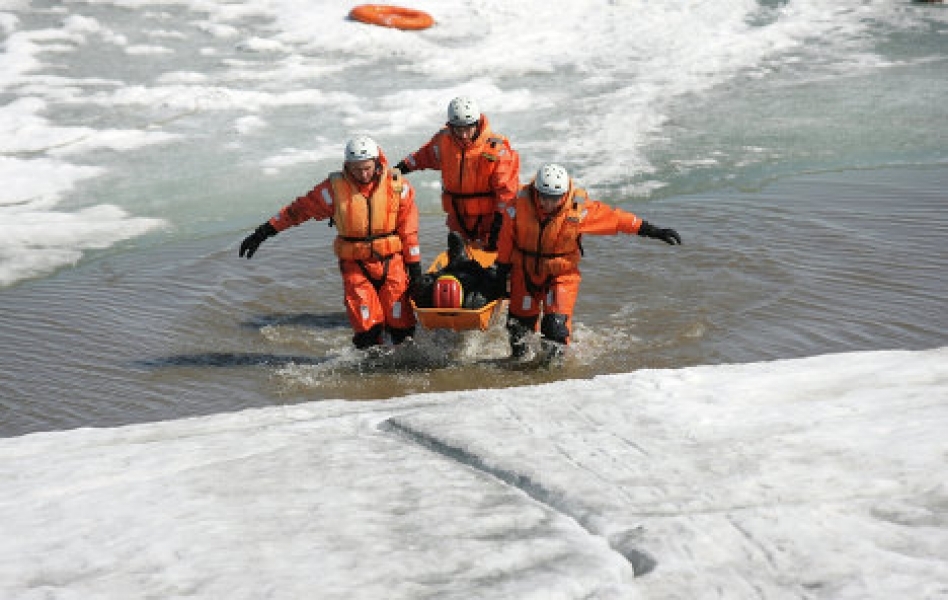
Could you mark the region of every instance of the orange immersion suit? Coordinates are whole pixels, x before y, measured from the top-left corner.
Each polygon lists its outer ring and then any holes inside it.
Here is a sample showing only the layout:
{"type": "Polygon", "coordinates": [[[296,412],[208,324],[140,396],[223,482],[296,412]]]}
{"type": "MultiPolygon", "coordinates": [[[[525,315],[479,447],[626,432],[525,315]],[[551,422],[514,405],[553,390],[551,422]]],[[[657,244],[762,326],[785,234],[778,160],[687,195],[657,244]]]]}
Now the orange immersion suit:
{"type": "Polygon", "coordinates": [[[380,343],[383,329],[388,329],[394,343],[398,343],[414,331],[415,319],[408,296],[409,278],[405,266],[419,263],[421,258],[418,240],[418,212],[414,200],[414,190],[397,171],[390,169],[382,156],[379,161],[378,174],[368,185],[361,185],[344,172],[333,173],[309,192],[283,208],[269,222],[278,232],[310,219],[321,220],[331,218],[338,230],[334,246],[343,280],[347,316],[355,334],[353,341],[357,347],[366,347],[380,343]]]}
{"type": "Polygon", "coordinates": [[[493,226],[495,237],[498,233],[503,211],[516,195],[519,185],[519,155],[511,147],[507,138],[492,131],[486,116],[482,115],[478,125],[477,135],[472,141],[463,141],[454,136],[447,126],[435,134],[428,143],[404,159],[404,164],[411,170],[433,169],[441,171],[442,183],[442,208],[447,214],[446,223],[450,231],[458,231],[467,241],[488,247],[493,226]]]}
{"type": "Polygon", "coordinates": [[[590,199],[586,191],[575,187],[570,181],[570,188],[557,210],[550,214],[542,214],[533,183],[523,186],[507,212],[508,216],[500,233],[496,263],[510,269],[510,297],[509,312],[512,343],[516,344],[514,329],[539,330],[543,337],[567,345],[572,329],[572,318],[581,280],[579,265],[582,253],[581,234],[599,235],[637,234],[643,221],[635,215],[590,199]],[[544,319],[538,323],[541,310],[544,319]]]}

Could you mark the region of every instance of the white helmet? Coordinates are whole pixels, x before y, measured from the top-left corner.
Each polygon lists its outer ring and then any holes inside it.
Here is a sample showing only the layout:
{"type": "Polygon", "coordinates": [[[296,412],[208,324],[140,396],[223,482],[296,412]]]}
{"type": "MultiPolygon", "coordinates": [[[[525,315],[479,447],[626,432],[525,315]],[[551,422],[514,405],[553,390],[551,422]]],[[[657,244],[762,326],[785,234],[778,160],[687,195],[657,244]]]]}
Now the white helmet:
{"type": "Polygon", "coordinates": [[[478,123],[481,117],[481,114],[476,103],[472,99],[462,96],[452,99],[448,106],[447,112],[448,124],[456,126],[468,126],[478,123]]]}
{"type": "Polygon", "coordinates": [[[559,165],[551,163],[548,163],[541,166],[538,171],[535,180],[534,185],[538,192],[545,195],[554,196],[563,195],[569,191],[570,181],[568,174],[565,168],[559,165]]]}
{"type": "Polygon", "coordinates": [[[365,135],[357,135],[348,141],[345,150],[345,162],[355,162],[364,160],[375,159],[379,158],[379,146],[373,139],[365,135]]]}

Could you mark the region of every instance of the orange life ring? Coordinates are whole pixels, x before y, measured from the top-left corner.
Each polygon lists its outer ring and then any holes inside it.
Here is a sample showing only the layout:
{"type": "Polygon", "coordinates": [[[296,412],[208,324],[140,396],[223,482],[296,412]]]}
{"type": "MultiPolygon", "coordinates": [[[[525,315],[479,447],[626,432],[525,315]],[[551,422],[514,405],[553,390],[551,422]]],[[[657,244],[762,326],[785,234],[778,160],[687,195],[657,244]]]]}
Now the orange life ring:
{"type": "Polygon", "coordinates": [[[350,12],[350,18],[365,23],[407,30],[419,30],[428,28],[434,24],[434,19],[427,13],[418,10],[396,6],[375,4],[366,4],[354,7],[350,12]]]}

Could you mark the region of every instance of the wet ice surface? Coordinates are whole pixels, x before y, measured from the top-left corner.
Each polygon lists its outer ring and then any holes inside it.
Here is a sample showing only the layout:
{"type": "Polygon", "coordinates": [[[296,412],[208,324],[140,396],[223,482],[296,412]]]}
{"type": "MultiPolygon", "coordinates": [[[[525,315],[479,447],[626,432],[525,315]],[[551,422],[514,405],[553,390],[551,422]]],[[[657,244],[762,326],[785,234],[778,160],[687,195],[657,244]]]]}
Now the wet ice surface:
{"type": "Polygon", "coordinates": [[[200,598],[297,598],[318,592],[321,598],[513,597],[520,598],[814,597],[821,598],[944,597],[948,591],[945,442],[948,353],[941,351],[853,353],[764,363],[637,372],[520,388],[417,395],[375,403],[321,402],[117,428],[43,433],[0,440],[0,514],[6,530],[0,542],[0,591],[5,598],[68,598],[189,595],[200,598]]]}

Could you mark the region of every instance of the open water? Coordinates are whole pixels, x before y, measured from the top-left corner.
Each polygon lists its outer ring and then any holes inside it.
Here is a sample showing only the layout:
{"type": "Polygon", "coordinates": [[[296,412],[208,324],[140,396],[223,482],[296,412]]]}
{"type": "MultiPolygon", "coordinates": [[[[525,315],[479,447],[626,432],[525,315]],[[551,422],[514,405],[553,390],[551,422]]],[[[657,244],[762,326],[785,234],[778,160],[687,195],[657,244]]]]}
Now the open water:
{"type": "MultiPolygon", "coordinates": [[[[347,21],[348,4],[324,1],[168,2],[34,2],[0,1],[0,148],[0,436],[84,426],[105,426],[324,399],[375,400],[417,392],[511,386],[640,369],[761,360],[855,350],[932,348],[948,344],[948,11],[941,5],[886,1],[693,2],[661,7],[649,2],[417,2],[439,21],[431,30],[408,33],[347,21]],[[415,354],[391,361],[363,361],[350,347],[330,229],[323,223],[310,223],[268,240],[251,262],[237,259],[237,244],[252,228],[338,167],[346,136],[367,131],[395,161],[427,140],[441,122],[448,99],[470,94],[522,154],[525,180],[545,160],[561,161],[593,196],[680,231],[683,247],[630,237],[588,238],[572,353],[557,370],[516,371],[483,362],[507,352],[503,329],[461,335],[422,331],[415,354]]],[[[436,174],[412,174],[422,212],[422,250],[429,260],[445,245],[436,174]]]]}

